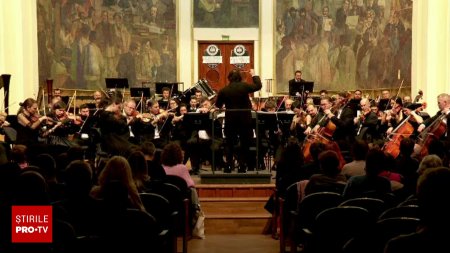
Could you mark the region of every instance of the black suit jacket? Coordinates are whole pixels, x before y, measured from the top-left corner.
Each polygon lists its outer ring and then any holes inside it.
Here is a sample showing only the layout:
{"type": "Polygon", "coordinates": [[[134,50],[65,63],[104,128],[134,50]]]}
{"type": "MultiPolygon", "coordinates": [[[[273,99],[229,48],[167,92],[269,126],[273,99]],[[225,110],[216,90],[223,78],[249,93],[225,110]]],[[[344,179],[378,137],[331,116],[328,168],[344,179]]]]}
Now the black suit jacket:
{"type": "Polygon", "coordinates": [[[337,114],[330,119],[336,126],[337,127],[335,131],[333,136],[334,140],[341,140],[345,139],[349,141],[352,141],[354,136],[355,127],[354,126],[354,118],[356,115],[355,111],[354,111],[351,107],[347,106],[343,108],[339,118],[337,117],[338,112],[334,113],[337,114]]]}
{"type": "Polygon", "coordinates": [[[294,96],[296,96],[295,92],[299,90],[295,87],[298,85],[302,85],[300,84],[305,82],[305,80],[301,79],[299,80],[301,81],[296,81],[295,79],[291,79],[290,81],[289,79],[289,95],[294,96]]]}
{"type": "Polygon", "coordinates": [[[225,127],[233,127],[233,123],[238,125],[238,128],[240,124],[246,124],[247,126],[251,124],[251,103],[249,98],[249,94],[257,91],[262,88],[262,84],[261,80],[259,76],[253,76],[253,84],[246,83],[242,82],[237,82],[231,83],[226,86],[219,91],[216,102],[216,107],[221,108],[224,104],[227,110],[225,117],[226,122],[225,127]],[[238,109],[243,111],[233,111],[238,109]]]}

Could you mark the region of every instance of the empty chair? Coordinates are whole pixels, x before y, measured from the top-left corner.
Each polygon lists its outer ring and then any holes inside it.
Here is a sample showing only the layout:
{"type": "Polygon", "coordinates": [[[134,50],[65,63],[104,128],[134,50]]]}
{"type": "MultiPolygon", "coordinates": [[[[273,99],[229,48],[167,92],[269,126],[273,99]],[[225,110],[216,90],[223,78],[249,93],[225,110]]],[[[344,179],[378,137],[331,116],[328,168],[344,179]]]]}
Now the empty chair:
{"type": "Polygon", "coordinates": [[[123,212],[117,213],[105,224],[104,233],[102,236],[103,244],[107,250],[130,252],[140,252],[143,248],[147,252],[163,252],[164,244],[166,241],[161,233],[162,232],[159,228],[155,218],[147,212],[136,209],[127,209],[123,212]]]}
{"type": "Polygon", "coordinates": [[[279,199],[280,230],[279,238],[280,242],[280,252],[283,253],[285,252],[286,243],[289,238],[287,238],[290,233],[289,231],[294,227],[292,225],[296,218],[294,218],[297,214],[299,196],[298,191],[299,184],[300,183],[296,182],[287,187],[284,196],[280,196],[279,199]]]}
{"type": "Polygon", "coordinates": [[[393,218],[398,217],[420,218],[419,209],[420,208],[416,205],[408,205],[404,206],[399,206],[393,207],[384,211],[380,216],[379,219],[393,218]]]}
{"type": "Polygon", "coordinates": [[[418,201],[417,197],[413,196],[411,196],[409,197],[397,205],[400,205],[398,206],[414,205],[418,205],[418,201]]]}
{"type": "Polygon", "coordinates": [[[187,253],[187,245],[188,237],[190,234],[189,204],[189,200],[181,191],[178,187],[170,183],[152,182],[148,191],[148,192],[160,194],[168,200],[172,209],[170,210],[178,212],[176,223],[176,234],[183,237],[183,253],[187,253]]]}
{"type": "Polygon", "coordinates": [[[305,237],[312,231],[312,227],[315,221],[316,216],[325,209],[338,206],[343,200],[342,195],[334,192],[317,192],[305,196],[299,203],[297,219],[296,220],[295,227],[291,233],[289,237],[293,240],[292,244],[291,251],[295,251],[297,244],[304,244],[306,239],[305,237]]]}
{"type": "Polygon", "coordinates": [[[375,225],[373,230],[366,234],[366,236],[354,238],[350,239],[343,247],[343,252],[348,253],[357,253],[361,252],[368,253],[383,253],[385,245],[389,240],[395,237],[402,235],[410,234],[416,232],[420,222],[420,220],[416,218],[404,217],[397,217],[393,218],[389,218],[378,220],[375,225]]]}
{"type": "Polygon", "coordinates": [[[368,211],[364,208],[353,206],[339,206],[326,209],[317,215],[314,225],[312,235],[305,247],[306,252],[340,252],[347,241],[354,237],[365,235],[371,228],[372,221],[368,211]]]}
{"type": "Polygon", "coordinates": [[[384,201],[387,208],[392,207],[399,204],[399,200],[397,196],[393,193],[389,192],[367,191],[358,196],[359,197],[366,197],[380,199],[384,201]]]}
{"type": "Polygon", "coordinates": [[[139,193],[140,197],[145,208],[148,213],[155,217],[156,221],[159,226],[161,230],[167,230],[170,242],[171,252],[177,252],[177,243],[177,239],[175,228],[175,224],[178,213],[177,211],[172,210],[169,202],[166,198],[159,194],[155,193],[139,193]]]}
{"type": "Polygon", "coordinates": [[[386,208],[385,202],[383,200],[372,198],[363,197],[361,198],[354,198],[346,200],[339,205],[342,206],[355,206],[365,208],[373,219],[376,220],[378,217],[386,208]]]}

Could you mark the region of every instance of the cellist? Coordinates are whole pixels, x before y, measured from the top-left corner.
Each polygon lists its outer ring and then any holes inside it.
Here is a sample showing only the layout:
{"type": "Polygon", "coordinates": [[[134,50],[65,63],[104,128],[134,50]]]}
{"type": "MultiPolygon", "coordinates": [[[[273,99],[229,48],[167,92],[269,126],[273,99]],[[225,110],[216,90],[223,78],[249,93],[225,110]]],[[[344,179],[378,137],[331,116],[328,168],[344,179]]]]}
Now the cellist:
{"type": "MultiPolygon", "coordinates": [[[[419,133],[423,131],[426,127],[430,125],[435,121],[440,118],[441,115],[445,114],[447,115],[447,119],[450,112],[450,95],[446,93],[441,93],[437,98],[439,111],[432,117],[428,119],[421,124],[419,125],[418,130],[419,133]]],[[[444,122],[447,123],[447,121],[444,122]]]]}
{"type": "Polygon", "coordinates": [[[442,141],[448,146],[450,142],[450,138],[449,127],[448,122],[450,118],[450,95],[446,93],[441,93],[437,98],[439,111],[432,117],[426,120],[421,124],[419,126],[417,130],[423,138],[418,138],[419,143],[417,143],[416,152],[418,152],[417,149],[421,149],[420,154],[422,156],[428,153],[428,146],[430,142],[428,137],[432,137],[434,139],[442,141]],[[424,153],[422,149],[427,150],[424,153]]]}
{"type": "Polygon", "coordinates": [[[335,101],[334,111],[329,109],[324,111],[330,121],[335,125],[336,125],[336,129],[333,134],[333,139],[337,142],[341,149],[350,150],[351,143],[353,143],[354,139],[354,134],[355,128],[353,120],[356,116],[356,111],[350,105],[348,101],[348,94],[344,92],[339,93],[335,101]]]}

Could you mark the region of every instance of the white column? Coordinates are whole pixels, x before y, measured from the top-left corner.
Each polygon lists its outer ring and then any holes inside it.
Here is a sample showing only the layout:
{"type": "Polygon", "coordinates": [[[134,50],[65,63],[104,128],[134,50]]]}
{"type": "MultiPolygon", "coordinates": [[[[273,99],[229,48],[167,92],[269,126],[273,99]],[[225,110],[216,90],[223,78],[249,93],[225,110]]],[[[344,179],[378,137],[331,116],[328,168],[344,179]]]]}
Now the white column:
{"type": "Polygon", "coordinates": [[[28,97],[36,97],[38,90],[38,65],[37,34],[36,1],[24,0],[0,0],[0,14],[1,18],[0,27],[0,74],[11,74],[10,90],[9,99],[10,106],[9,110],[10,114],[15,114],[18,108],[18,103],[23,101],[28,97]]]}
{"type": "Polygon", "coordinates": [[[427,110],[430,114],[434,114],[438,110],[436,97],[441,93],[450,93],[450,76],[449,72],[450,64],[450,22],[449,18],[450,8],[449,4],[447,0],[422,1],[414,0],[413,35],[413,52],[412,56],[413,96],[418,89],[423,89],[425,101],[429,104],[427,110]]]}

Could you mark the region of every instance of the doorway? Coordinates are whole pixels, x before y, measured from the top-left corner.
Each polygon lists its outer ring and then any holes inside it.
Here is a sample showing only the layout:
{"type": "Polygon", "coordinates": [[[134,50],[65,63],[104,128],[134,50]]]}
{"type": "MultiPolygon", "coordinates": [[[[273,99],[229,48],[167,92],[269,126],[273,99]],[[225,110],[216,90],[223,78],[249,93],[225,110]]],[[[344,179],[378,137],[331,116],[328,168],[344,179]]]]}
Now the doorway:
{"type": "Polygon", "coordinates": [[[199,41],[198,59],[199,79],[205,79],[211,88],[216,92],[228,84],[227,75],[232,69],[239,68],[242,72],[243,81],[251,83],[252,81],[252,77],[249,72],[250,69],[254,68],[254,41],[199,41]]]}

